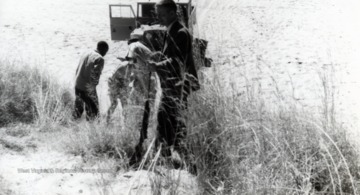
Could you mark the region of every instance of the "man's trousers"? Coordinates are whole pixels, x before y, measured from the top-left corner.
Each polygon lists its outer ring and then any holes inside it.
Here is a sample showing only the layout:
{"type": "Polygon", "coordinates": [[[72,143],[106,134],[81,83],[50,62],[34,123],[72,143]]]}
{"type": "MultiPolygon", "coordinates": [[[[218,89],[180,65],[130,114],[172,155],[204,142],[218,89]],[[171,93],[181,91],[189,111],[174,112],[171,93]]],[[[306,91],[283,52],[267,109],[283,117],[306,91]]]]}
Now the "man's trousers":
{"type": "Polygon", "coordinates": [[[73,115],[75,119],[77,119],[81,118],[83,112],[85,107],[86,115],[86,120],[93,120],[97,117],[99,116],[99,108],[98,97],[95,89],[89,92],[75,88],[75,93],[76,97],[75,102],[75,110],[73,115]]]}
{"type": "Polygon", "coordinates": [[[182,113],[185,107],[185,102],[179,100],[179,98],[170,97],[165,95],[161,100],[158,113],[157,140],[156,144],[157,146],[162,143],[165,150],[163,154],[166,156],[170,155],[169,147],[174,145],[174,149],[179,152],[183,152],[183,144],[182,142],[186,135],[186,130],[185,121],[182,113]]]}

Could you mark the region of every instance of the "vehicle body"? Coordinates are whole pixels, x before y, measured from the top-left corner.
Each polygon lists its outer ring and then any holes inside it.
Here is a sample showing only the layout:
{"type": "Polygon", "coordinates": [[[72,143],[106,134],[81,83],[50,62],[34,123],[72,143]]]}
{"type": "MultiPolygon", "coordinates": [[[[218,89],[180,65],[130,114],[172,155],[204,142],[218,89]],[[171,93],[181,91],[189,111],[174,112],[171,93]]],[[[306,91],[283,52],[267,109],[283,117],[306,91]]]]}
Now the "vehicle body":
{"type": "MultiPolygon", "coordinates": [[[[161,51],[163,47],[164,39],[166,28],[159,25],[156,17],[155,8],[156,1],[151,0],[146,2],[138,2],[137,4],[136,15],[132,5],[114,4],[109,5],[110,21],[111,39],[120,41],[123,40],[128,40],[132,38],[136,38],[140,39],[153,51],[161,51]]],[[[178,15],[181,22],[191,30],[192,28],[192,22],[191,22],[193,6],[191,0],[175,0],[178,6],[178,15]]],[[[202,39],[194,38],[194,57],[201,64],[205,66],[210,66],[211,62],[210,58],[205,58],[205,53],[207,45],[207,41],[202,39]]]]}

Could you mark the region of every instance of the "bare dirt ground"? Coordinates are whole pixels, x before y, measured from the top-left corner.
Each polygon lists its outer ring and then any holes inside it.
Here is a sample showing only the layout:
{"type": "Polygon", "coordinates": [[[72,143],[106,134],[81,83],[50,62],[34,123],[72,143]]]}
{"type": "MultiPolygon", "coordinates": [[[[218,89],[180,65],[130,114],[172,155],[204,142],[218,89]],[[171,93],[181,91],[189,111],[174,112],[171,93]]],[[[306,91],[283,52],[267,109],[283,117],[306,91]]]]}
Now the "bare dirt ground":
{"type": "MultiPolygon", "coordinates": [[[[360,87],[358,77],[360,70],[358,65],[359,57],[360,40],[357,34],[360,32],[360,24],[355,21],[357,14],[355,10],[360,4],[352,0],[344,2],[335,0],[327,1],[273,1],[269,0],[249,1],[245,0],[240,2],[234,0],[224,5],[219,1],[212,1],[208,3],[199,4],[207,17],[202,17],[199,34],[210,40],[211,53],[216,56],[216,64],[223,65],[218,68],[216,73],[223,79],[225,85],[229,86],[233,84],[237,90],[245,90],[249,83],[258,82],[264,91],[272,91],[276,87],[285,99],[291,97],[307,108],[318,112],[322,104],[324,94],[320,74],[332,75],[338,119],[358,130],[359,112],[360,108],[357,99],[360,87]],[[232,74],[228,74],[231,70],[232,74]]],[[[278,98],[272,100],[278,102],[278,98]]]]}
{"type": "Polygon", "coordinates": [[[93,160],[87,159],[83,159],[80,155],[75,156],[65,152],[64,131],[58,132],[40,132],[37,128],[30,125],[19,125],[19,126],[0,129],[0,163],[1,167],[0,174],[0,194],[34,194],[38,195],[59,194],[134,194],[151,194],[153,181],[166,181],[158,184],[163,187],[162,192],[168,195],[173,178],[174,179],[183,181],[176,188],[178,194],[189,194],[189,192],[196,192],[196,184],[194,176],[183,170],[166,170],[160,167],[155,168],[155,171],[151,172],[145,170],[124,172],[124,170],[116,171],[117,161],[110,159],[105,160],[101,158],[93,160]]]}
{"type": "MultiPolygon", "coordinates": [[[[323,82],[325,74],[328,82],[334,86],[334,95],[338,120],[352,129],[354,135],[358,135],[360,103],[358,101],[360,85],[359,81],[360,69],[358,63],[360,59],[360,23],[356,20],[358,17],[359,3],[355,1],[325,0],[314,1],[308,0],[248,0],[217,1],[198,0],[198,24],[197,35],[210,41],[208,55],[214,59],[214,69],[202,70],[202,74],[220,77],[225,90],[236,89],[239,95],[250,88],[259,96],[264,96],[270,106],[279,102],[295,101],[306,109],[312,110],[316,113],[321,113],[324,97],[323,82]],[[271,95],[275,90],[279,96],[271,95]],[[262,91],[261,95],[255,92],[262,91]]],[[[83,51],[94,48],[97,41],[104,40],[110,43],[110,51],[105,58],[106,64],[98,89],[100,90],[101,112],[105,112],[109,103],[106,80],[119,65],[115,57],[125,55],[127,47],[126,42],[114,42],[110,40],[108,4],[127,3],[123,1],[109,0],[104,1],[86,0],[71,1],[67,0],[36,0],[32,1],[18,0],[0,0],[0,58],[10,60],[19,60],[27,62],[31,66],[40,66],[51,73],[65,85],[71,86],[79,58],[83,51]]],[[[32,136],[17,138],[2,133],[0,147],[0,186],[7,190],[3,193],[20,194],[112,194],[107,189],[112,189],[117,192],[129,193],[129,182],[133,183],[137,173],[126,173],[117,175],[93,173],[71,174],[60,173],[54,174],[20,173],[19,169],[27,170],[33,168],[70,168],[83,166],[81,158],[64,154],[52,140],[32,136]],[[112,186],[112,188],[100,188],[102,186],[112,186]],[[5,144],[6,140],[14,145],[5,144]],[[48,140],[48,142],[42,142],[38,140],[48,140]],[[127,186],[125,192],[123,186],[127,186]]],[[[88,168],[113,167],[113,162],[99,162],[88,168]]],[[[143,189],[138,186],[133,189],[143,189]]],[[[138,181],[137,186],[143,185],[138,181]]],[[[134,4],[135,0],[128,2],[134,4]]]]}

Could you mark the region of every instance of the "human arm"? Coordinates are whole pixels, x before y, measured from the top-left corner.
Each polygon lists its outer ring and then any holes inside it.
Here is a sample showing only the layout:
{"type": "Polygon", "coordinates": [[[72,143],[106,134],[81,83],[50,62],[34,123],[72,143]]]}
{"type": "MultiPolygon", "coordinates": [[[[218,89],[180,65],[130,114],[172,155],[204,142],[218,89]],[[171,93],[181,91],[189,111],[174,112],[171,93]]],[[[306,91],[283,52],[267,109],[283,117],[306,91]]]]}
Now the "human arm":
{"type": "Polygon", "coordinates": [[[155,69],[158,74],[160,78],[173,80],[175,82],[181,81],[186,71],[186,57],[189,49],[188,44],[190,37],[185,27],[166,36],[165,50],[163,52],[164,56],[161,60],[156,63],[149,64],[155,69]]]}
{"type": "Polygon", "coordinates": [[[184,66],[186,62],[187,56],[189,52],[191,42],[191,38],[188,32],[185,28],[182,28],[175,33],[169,34],[166,39],[167,45],[167,47],[164,54],[168,57],[164,59],[158,63],[157,64],[158,67],[166,66],[172,64],[176,63],[180,65],[180,66],[184,66]]]}
{"type": "Polygon", "coordinates": [[[95,86],[98,85],[100,77],[101,74],[104,66],[104,59],[102,58],[100,58],[95,61],[94,66],[92,78],[93,78],[93,82],[95,86]]]}

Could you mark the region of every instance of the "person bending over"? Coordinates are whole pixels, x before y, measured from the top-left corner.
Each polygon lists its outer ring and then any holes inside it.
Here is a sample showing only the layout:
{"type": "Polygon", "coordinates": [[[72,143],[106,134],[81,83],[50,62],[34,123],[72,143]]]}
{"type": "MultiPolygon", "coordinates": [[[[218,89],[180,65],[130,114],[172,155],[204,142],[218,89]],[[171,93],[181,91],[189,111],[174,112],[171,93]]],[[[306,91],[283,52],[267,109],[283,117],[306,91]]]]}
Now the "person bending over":
{"type": "Polygon", "coordinates": [[[75,107],[73,115],[74,119],[80,119],[85,109],[86,113],[86,120],[93,120],[99,116],[99,105],[98,98],[96,90],[96,86],[98,85],[100,76],[102,72],[104,65],[104,57],[109,49],[108,45],[105,41],[101,41],[97,43],[96,50],[89,51],[83,54],[80,60],[76,71],[75,84],[75,97],[76,95],[75,103],[75,107]]]}
{"type": "Polygon", "coordinates": [[[137,38],[131,38],[128,42],[129,48],[128,55],[124,58],[117,58],[122,61],[127,61],[129,62],[125,65],[120,66],[108,80],[109,92],[110,100],[111,104],[107,112],[107,122],[109,122],[113,113],[116,108],[118,104],[118,99],[119,99],[123,108],[129,104],[138,105],[142,105],[147,99],[149,92],[150,94],[151,103],[154,98],[157,88],[158,81],[157,83],[158,78],[156,74],[153,74],[150,78],[150,71],[147,62],[149,59],[156,60],[157,54],[152,52],[144,43],[137,38]],[[149,82],[151,83],[149,90],[149,82]]]}

